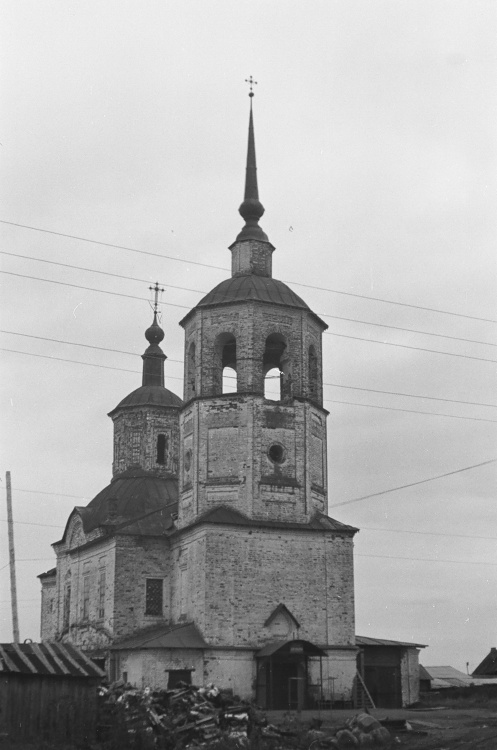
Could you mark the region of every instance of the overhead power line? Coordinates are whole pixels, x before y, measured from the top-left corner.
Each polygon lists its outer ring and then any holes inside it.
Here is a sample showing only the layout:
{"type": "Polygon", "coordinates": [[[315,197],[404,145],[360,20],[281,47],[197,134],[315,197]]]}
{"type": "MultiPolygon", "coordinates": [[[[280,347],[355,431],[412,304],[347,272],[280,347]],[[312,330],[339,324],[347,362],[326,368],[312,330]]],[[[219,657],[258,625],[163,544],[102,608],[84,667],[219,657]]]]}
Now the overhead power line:
{"type": "MultiPolygon", "coordinates": [[[[369,343],[382,344],[390,346],[403,348],[431,353],[441,355],[474,360],[488,362],[497,364],[497,360],[450,352],[446,352],[408,345],[382,341],[325,331],[326,334],[349,339],[352,339],[369,343]]],[[[1,269],[0,273],[23,278],[75,288],[116,296],[143,301],[148,301],[143,297],[93,288],[68,282],[64,282],[2,270],[1,269]]],[[[189,306],[164,302],[159,304],[191,310],[189,306]]]]}
{"type": "MultiPolygon", "coordinates": [[[[332,383],[322,383],[327,387],[333,387],[396,396],[431,400],[468,405],[497,408],[497,404],[477,402],[415,394],[411,394],[403,392],[397,392],[332,383]]],[[[0,329],[0,333],[18,336],[57,343],[67,345],[75,346],[113,353],[118,353],[136,357],[138,353],[128,351],[64,340],[13,331],[9,331],[4,329],[0,329]]],[[[182,364],[184,361],[168,357],[167,361],[182,364]]],[[[174,378],[181,380],[183,378],[174,378]]],[[[275,380],[279,376],[275,376],[275,380]]]]}
{"type": "MultiPolygon", "coordinates": [[[[147,255],[180,262],[211,268],[218,270],[229,271],[228,267],[214,265],[153,252],[110,243],[40,228],[0,219],[0,223],[8,225],[77,240],[85,242],[147,255]]],[[[490,323],[497,323],[497,320],[464,314],[461,313],[407,303],[350,292],[328,288],[320,287],[295,281],[282,281],[311,289],[373,301],[415,309],[490,323]]]]}
{"type": "MultiPolygon", "coordinates": [[[[334,403],[362,407],[396,411],[419,414],[427,416],[434,416],[452,418],[473,421],[480,421],[497,423],[497,420],[477,417],[472,417],[420,411],[416,410],[405,409],[397,407],[391,407],[329,399],[324,399],[324,403],[334,403]]],[[[24,355],[81,365],[91,366],[98,368],[121,371],[140,374],[138,370],[134,370],[86,362],[65,358],[20,351],[4,347],[0,347],[0,351],[4,351],[24,355]]],[[[168,376],[168,380],[174,379],[182,381],[184,379],[176,376],[168,376]]]]}
{"type": "Polygon", "coordinates": [[[468,359],[488,362],[493,363],[497,363],[497,360],[450,352],[443,352],[439,350],[434,350],[426,348],[397,343],[383,341],[349,335],[342,334],[329,331],[325,331],[325,334],[343,338],[352,339],[369,343],[373,343],[420,351],[442,355],[468,359]]]}
{"type": "Polygon", "coordinates": [[[324,399],[324,403],[335,403],[339,404],[384,410],[395,411],[407,413],[419,414],[429,416],[445,417],[449,418],[473,421],[479,421],[497,423],[497,420],[477,417],[473,417],[431,412],[422,411],[397,407],[384,406],[337,400],[329,399],[324,399]]]}
{"type": "Polygon", "coordinates": [[[385,559],[390,559],[410,561],[432,562],[455,564],[497,566],[497,563],[482,561],[456,560],[452,559],[432,558],[426,558],[408,557],[388,555],[383,555],[365,554],[355,553],[356,557],[378,558],[385,559]]]}
{"type": "MultiPolygon", "coordinates": [[[[497,347],[497,343],[489,342],[444,334],[416,329],[408,328],[335,315],[327,313],[318,313],[319,316],[342,321],[383,328],[422,335],[458,341],[480,345],[497,347]]],[[[128,280],[145,284],[150,284],[150,279],[143,279],[85,267],[38,258],[0,250],[0,254],[48,264],[85,272],[93,273],[119,279],[128,280]]],[[[183,287],[164,282],[160,282],[161,286],[178,290],[206,294],[208,290],[202,290],[183,287]]]]}
{"type": "Polygon", "coordinates": [[[338,507],[362,501],[415,486],[430,482],[467,471],[495,463],[497,459],[494,458],[480,463],[465,467],[449,472],[396,487],[381,491],[357,498],[352,499],[331,505],[328,507],[338,507]]]}
{"type": "MultiPolygon", "coordinates": [[[[460,534],[424,531],[420,531],[409,529],[394,529],[370,527],[366,527],[361,525],[360,528],[361,531],[370,531],[386,533],[393,533],[412,534],[426,536],[426,535],[438,537],[463,539],[474,540],[481,540],[496,541],[497,537],[476,535],[460,534]]],[[[41,527],[64,529],[66,527],[62,525],[45,524],[34,522],[14,521],[14,524],[19,525],[27,525],[41,527]]],[[[0,518],[0,522],[7,522],[7,519],[0,518]]]]}

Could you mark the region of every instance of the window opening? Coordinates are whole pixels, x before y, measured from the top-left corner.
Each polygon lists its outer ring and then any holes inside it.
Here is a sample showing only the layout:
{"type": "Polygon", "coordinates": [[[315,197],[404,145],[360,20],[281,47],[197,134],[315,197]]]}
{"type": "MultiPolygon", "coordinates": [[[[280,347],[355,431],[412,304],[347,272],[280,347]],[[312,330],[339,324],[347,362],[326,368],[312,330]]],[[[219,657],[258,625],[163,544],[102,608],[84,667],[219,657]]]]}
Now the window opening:
{"type": "Polygon", "coordinates": [[[271,400],[281,401],[281,371],[277,368],[272,368],[266,373],[264,381],[264,398],[271,400]]]}
{"type": "Polygon", "coordinates": [[[278,333],[267,336],[263,358],[264,388],[264,395],[267,399],[279,401],[291,397],[292,393],[290,363],[288,356],[286,343],[284,337],[278,333]]]}
{"type": "Polygon", "coordinates": [[[237,375],[236,370],[230,367],[224,367],[222,375],[222,394],[237,392],[237,375]]]}
{"type": "Polygon", "coordinates": [[[167,439],[165,434],[159,434],[157,438],[157,448],[156,463],[162,465],[166,464],[165,457],[166,455],[167,439]]]}
{"type": "Polygon", "coordinates": [[[183,683],[187,685],[192,685],[192,670],[183,670],[179,669],[177,670],[169,670],[168,683],[167,687],[169,690],[177,687],[179,683],[183,683]]]}
{"type": "Polygon", "coordinates": [[[237,350],[235,337],[231,334],[227,333],[223,333],[218,336],[216,342],[216,363],[214,374],[214,387],[216,392],[224,394],[237,392],[238,385],[237,380],[237,350]]]}
{"type": "Polygon", "coordinates": [[[280,464],[284,462],[285,458],[285,449],[280,443],[276,443],[271,445],[268,451],[268,455],[271,460],[275,463],[280,464]]]}
{"type": "Polygon", "coordinates": [[[106,570],[101,568],[99,572],[98,587],[98,615],[99,619],[103,619],[105,615],[105,601],[106,579],[106,570]]]}
{"type": "Polygon", "coordinates": [[[150,615],[161,616],[163,612],[163,579],[146,579],[146,597],[145,614],[150,615]]]}
{"type": "Polygon", "coordinates": [[[71,596],[71,586],[69,583],[65,588],[64,598],[63,621],[63,625],[65,629],[69,626],[70,618],[71,596]]]}
{"type": "Polygon", "coordinates": [[[196,347],[194,342],[192,342],[188,350],[187,373],[187,398],[193,398],[196,394],[196,347]]]}
{"type": "Polygon", "coordinates": [[[309,390],[309,394],[312,399],[316,400],[318,396],[318,361],[316,351],[313,345],[309,346],[308,361],[308,370],[309,390]]]}
{"type": "Polygon", "coordinates": [[[90,599],[90,578],[89,574],[83,575],[83,592],[82,611],[82,615],[83,619],[89,619],[90,599]]]}

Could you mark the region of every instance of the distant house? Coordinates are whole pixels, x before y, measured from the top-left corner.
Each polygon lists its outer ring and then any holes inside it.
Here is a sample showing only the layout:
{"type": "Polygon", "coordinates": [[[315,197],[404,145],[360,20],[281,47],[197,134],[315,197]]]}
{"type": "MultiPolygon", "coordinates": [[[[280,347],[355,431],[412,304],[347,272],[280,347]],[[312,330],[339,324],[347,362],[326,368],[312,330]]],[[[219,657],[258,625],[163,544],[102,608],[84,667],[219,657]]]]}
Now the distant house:
{"type": "Polygon", "coordinates": [[[450,666],[431,666],[424,668],[431,677],[431,688],[435,690],[452,688],[467,687],[474,683],[472,677],[450,666]]]}
{"type": "Polygon", "coordinates": [[[11,743],[23,742],[54,743],[87,745],[95,737],[96,719],[97,686],[105,676],[104,672],[79,650],[70,644],[52,643],[31,643],[17,644],[0,644],[0,735],[7,740],[5,747],[11,747],[11,743]]]}
{"type": "Polygon", "coordinates": [[[497,648],[492,647],[489,653],[477,667],[473,672],[472,676],[479,679],[488,679],[497,678],[497,648]]]}

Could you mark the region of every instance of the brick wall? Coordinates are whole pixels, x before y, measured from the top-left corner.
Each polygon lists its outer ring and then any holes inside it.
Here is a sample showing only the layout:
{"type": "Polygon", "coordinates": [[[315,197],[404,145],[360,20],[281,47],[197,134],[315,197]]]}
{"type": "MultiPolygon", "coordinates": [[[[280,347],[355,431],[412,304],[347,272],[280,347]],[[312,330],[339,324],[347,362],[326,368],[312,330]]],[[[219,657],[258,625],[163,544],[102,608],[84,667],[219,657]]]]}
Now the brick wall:
{"type": "Polygon", "coordinates": [[[177,474],[178,468],[179,436],[179,420],[178,409],[164,407],[158,408],[149,407],[122,409],[113,416],[114,426],[114,450],[113,473],[120,473],[133,466],[139,465],[144,469],[165,477],[177,474]],[[160,434],[164,435],[166,444],[163,464],[157,462],[157,441],[160,434]]]}

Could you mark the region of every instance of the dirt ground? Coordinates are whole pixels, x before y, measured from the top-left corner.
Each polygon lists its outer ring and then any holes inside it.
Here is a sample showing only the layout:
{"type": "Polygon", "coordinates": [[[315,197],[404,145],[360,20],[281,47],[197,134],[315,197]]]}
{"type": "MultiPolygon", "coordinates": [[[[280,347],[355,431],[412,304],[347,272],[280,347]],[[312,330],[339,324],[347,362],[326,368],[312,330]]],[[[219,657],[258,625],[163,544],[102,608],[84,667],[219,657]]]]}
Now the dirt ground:
{"type": "MultiPolygon", "coordinates": [[[[404,750],[464,750],[497,750],[497,710],[493,708],[449,708],[444,707],[430,710],[394,709],[377,709],[368,711],[371,715],[380,720],[405,720],[411,726],[411,731],[398,731],[390,725],[389,730],[392,736],[391,748],[398,748],[404,750]]],[[[355,715],[357,711],[337,711],[313,712],[301,712],[301,722],[308,724],[312,718],[319,718],[323,721],[322,729],[342,727],[347,718],[355,715]]],[[[269,712],[268,719],[273,723],[278,724],[285,721],[283,712],[269,712]]]]}

